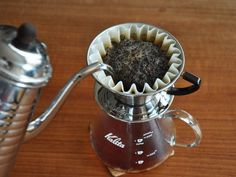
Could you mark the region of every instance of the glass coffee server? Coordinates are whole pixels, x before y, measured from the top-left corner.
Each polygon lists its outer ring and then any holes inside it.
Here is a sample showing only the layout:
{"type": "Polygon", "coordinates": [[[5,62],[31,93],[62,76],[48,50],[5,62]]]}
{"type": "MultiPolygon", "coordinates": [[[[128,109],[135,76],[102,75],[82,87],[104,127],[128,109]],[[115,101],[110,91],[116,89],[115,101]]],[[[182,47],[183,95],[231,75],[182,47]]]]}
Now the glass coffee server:
{"type": "Polygon", "coordinates": [[[183,110],[177,109],[170,109],[173,100],[175,95],[184,95],[192,93],[199,89],[201,81],[200,78],[190,73],[183,71],[185,60],[183,50],[178,41],[169,33],[161,28],[139,23],[127,23],[114,26],[107,29],[100,33],[92,42],[88,50],[87,60],[88,64],[98,61],[102,62],[102,56],[105,52],[104,48],[108,47],[112,40],[116,40],[114,36],[120,36],[122,32],[128,38],[133,35],[127,35],[128,32],[140,34],[140,36],[145,36],[144,40],[148,38],[148,33],[153,29],[168,36],[174,43],[175,47],[181,52],[178,58],[182,61],[178,68],[178,73],[166,84],[161,88],[150,91],[137,92],[137,90],[131,88],[129,91],[125,91],[120,87],[114,84],[111,87],[110,75],[101,71],[93,74],[95,81],[95,87],[94,91],[96,101],[101,110],[97,115],[96,119],[90,125],[90,133],[91,143],[95,151],[99,157],[108,168],[125,173],[128,172],[134,173],[151,169],[157,166],[166,160],[170,156],[174,154],[173,146],[190,147],[194,147],[199,144],[202,136],[198,122],[190,114],[183,110]],[[173,119],[179,119],[191,127],[196,138],[187,144],[180,143],[176,136],[175,127],[173,119]],[[179,77],[191,83],[190,86],[183,88],[177,88],[173,85],[179,77]],[[127,29],[127,33],[124,32],[127,29]],[[147,35],[142,35],[147,33],[147,35]]]}

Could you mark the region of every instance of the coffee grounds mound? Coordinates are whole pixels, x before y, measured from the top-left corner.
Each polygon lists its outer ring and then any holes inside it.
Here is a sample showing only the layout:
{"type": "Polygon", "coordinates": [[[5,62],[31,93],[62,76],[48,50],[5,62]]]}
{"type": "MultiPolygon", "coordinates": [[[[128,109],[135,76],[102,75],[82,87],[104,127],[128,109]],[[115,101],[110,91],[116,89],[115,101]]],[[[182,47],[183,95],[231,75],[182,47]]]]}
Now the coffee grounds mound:
{"type": "Polygon", "coordinates": [[[132,39],[125,39],[120,42],[112,42],[112,47],[106,49],[106,54],[103,58],[104,63],[110,65],[114,70],[114,75],[112,76],[115,83],[123,80],[124,88],[127,92],[131,86],[134,82],[136,84],[138,91],[142,91],[145,83],[148,83],[152,87],[154,83],[157,78],[163,79],[164,75],[165,75],[169,68],[168,61],[169,63],[169,58],[167,57],[165,52],[160,49],[160,47],[150,42],[134,40],[132,39]]]}

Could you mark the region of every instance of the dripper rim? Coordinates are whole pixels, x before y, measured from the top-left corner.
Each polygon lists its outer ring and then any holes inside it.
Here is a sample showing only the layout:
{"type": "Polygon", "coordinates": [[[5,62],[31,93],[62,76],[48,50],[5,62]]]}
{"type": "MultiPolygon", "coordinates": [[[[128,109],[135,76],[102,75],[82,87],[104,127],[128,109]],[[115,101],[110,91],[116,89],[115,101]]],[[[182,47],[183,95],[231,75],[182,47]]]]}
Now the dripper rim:
{"type": "Polygon", "coordinates": [[[96,35],[90,43],[88,48],[87,51],[87,57],[86,61],[88,66],[89,64],[89,54],[92,46],[96,40],[109,30],[111,30],[111,29],[123,26],[132,25],[137,25],[141,26],[146,25],[152,28],[155,28],[165,33],[171,37],[176,43],[177,48],[181,51],[180,55],[182,60],[182,62],[180,66],[179,67],[179,72],[174,79],[170,80],[172,81],[162,88],[158,89],[155,91],[147,93],[136,94],[132,94],[123,92],[117,91],[108,87],[108,86],[104,84],[96,78],[94,74],[92,74],[92,76],[95,80],[97,82],[101,85],[106,88],[110,91],[115,94],[119,94],[120,96],[129,97],[133,97],[131,98],[138,97],[145,97],[157,94],[158,93],[166,90],[173,85],[176,81],[182,74],[184,68],[185,62],[185,57],[183,49],[181,45],[177,39],[169,32],[162,28],[158,26],[155,26],[150,24],[139,22],[128,22],[126,23],[122,23],[111,26],[106,28],[96,35]]]}

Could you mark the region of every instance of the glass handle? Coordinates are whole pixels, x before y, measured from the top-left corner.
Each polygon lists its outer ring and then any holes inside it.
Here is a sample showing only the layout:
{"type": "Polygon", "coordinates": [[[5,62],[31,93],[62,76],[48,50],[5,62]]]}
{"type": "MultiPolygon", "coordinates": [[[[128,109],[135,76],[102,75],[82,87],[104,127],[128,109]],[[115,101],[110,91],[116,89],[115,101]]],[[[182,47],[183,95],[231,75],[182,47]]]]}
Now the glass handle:
{"type": "Polygon", "coordinates": [[[199,125],[196,119],[191,115],[185,111],[183,110],[175,109],[177,110],[171,110],[164,114],[166,115],[163,116],[170,118],[175,118],[179,119],[184,122],[188,124],[192,129],[195,135],[195,139],[190,143],[187,144],[178,142],[178,140],[176,140],[174,145],[176,146],[183,147],[193,147],[198,146],[202,138],[202,133],[199,125]]]}

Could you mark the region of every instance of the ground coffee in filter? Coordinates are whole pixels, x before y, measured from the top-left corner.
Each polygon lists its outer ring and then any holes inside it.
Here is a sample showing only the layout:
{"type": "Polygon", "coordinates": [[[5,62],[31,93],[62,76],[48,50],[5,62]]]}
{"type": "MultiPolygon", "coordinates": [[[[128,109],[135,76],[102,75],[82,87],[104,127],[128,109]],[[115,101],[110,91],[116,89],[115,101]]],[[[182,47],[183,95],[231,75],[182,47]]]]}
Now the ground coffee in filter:
{"type": "Polygon", "coordinates": [[[131,39],[124,39],[119,42],[112,42],[112,47],[106,49],[106,54],[103,58],[103,62],[113,67],[114,71],[113,79],[115,83],[120,82],[118,81],[123,81],[125,91],[129,89],[133,83],[134,83],[139,91],[142,91],[145,83],[148,83],[151,87],[157,78],[162,79],[168,70],[170,65],[168,65],[169,59],[167,56],[165,51],[161,50],[159,46],[154,44],[151,42],[137,40],[131,39]]]}

